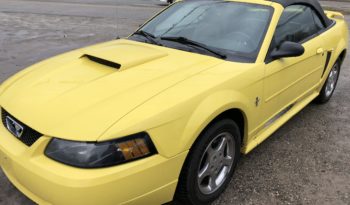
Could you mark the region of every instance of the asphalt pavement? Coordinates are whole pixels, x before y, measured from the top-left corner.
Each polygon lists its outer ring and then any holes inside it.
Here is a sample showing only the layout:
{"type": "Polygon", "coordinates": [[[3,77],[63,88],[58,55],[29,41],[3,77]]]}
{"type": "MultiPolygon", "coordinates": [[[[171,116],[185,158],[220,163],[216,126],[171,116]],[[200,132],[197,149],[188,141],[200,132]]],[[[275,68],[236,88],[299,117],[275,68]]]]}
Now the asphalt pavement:
{"type": "MultiPolygon", "coordinates": [[[[350,66],[349,55],[342,69],[341,75],[337,89],[331,101],[325,105],[319,105],[311,104],[287,123],[267,140],[248,155],[243,157],[227,190],[214,205],[235,204],[323,204],[350,205],[350,66]]],[[[147,19],[151,17],[163,8],[157,0],[0,0],[0,83],[17,72],[34,63],[63,52],[128,35],[147,19]]],[[[14,188],[0,170],[0,205],[30,205],[34,203],[14,188]]],[[[322,3],[329,9],[345,10],[349,7],[349,2],[326,1],[322,3]]],[[[350,24],[350,16],[346,16],[347,20],[350,24]]]]}

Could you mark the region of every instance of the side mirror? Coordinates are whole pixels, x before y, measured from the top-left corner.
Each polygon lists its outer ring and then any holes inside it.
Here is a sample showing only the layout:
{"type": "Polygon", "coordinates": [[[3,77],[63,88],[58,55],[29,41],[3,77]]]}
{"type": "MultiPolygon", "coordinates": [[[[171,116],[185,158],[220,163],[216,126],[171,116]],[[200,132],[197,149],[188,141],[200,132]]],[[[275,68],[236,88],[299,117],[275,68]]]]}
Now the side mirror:
{"type": "Polygon", "coordinates": [[[278,59],[292,57],[298,57],[304,54],[305,50],[305,49],[301,44],[288,41],[284,41],[278,48],[276,48],[271,52],[270,57],[275,60],[278,59]]]}

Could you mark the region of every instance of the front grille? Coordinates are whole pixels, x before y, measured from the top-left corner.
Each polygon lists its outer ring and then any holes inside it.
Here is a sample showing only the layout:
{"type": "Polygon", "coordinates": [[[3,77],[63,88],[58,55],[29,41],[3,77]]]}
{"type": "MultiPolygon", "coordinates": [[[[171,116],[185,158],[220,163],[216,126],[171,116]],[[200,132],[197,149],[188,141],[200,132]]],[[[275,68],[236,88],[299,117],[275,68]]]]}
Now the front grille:
{"type": "Polygon", "coordinates": [[[10,117],[23,127],[23,133],[20,138],[16,136],[10,132],[15,137],[26,145],[29,146],[33,145],[42,135],[42,134],[34,130],[18,120],[6,111],[3,109],[1,109],[1,114],[2,122],[5,128],[7,129],[6,117],[10,117]]]}

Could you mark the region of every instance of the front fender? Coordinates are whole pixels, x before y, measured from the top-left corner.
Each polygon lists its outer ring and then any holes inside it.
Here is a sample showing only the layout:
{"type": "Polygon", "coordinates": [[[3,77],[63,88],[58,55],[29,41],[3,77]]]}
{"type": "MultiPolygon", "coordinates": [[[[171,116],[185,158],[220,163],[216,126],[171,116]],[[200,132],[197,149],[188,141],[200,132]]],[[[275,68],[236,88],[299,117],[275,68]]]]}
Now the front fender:
{"type": "MultiPolygon", "coordinates": [[[[248,104],[248,98],[237,92],[229,90],[224,90],[218,92],[212,93],[196,103],[190,103],[173,110],[167,114],[168,118],[165,123],[159,126],[153,126],[153,128],[148,130],[160,154],[166,157],[171,157],[176,155],[179,153],[189,150],[205,128],[218,116],[224,112],[231,109],[240,109],[244,114],[246,119],[249,114],[247,106],[248,104]]],[[[250,125],[245,122],[245,130],[250,125]]],[[[165,116],[163,112],[162,118],[164,121],[165,116]]]]}
{"type": "MultiPolygon", "coordinates": [[[[205,98],[198,106],[194,111],[190,117],[184,129],[183,135],[180,140],[180,144],[183,145],[182,151],[189,150],[195,141],[204,129],[218,116],[227,110],[236,109],[240,110],[245,115],[245,119],[248,119],[249,113],[247,105],[249,105],[249,101],[247,97],[238,92],[230,90],[225,90],[223,91],[217,92],[205,98]]],[[[248,120],[245,124],[245,131],[249,127],[248,120]]]]}
{"type": "Polygon", "coordinates": [[[246,113],[244,114],[249,116],[248,108],[245,106],[248,105],[248,98],[237,92],[230,90],[223,90],[216,92],[209,91],[198,96],[195,96],[191,99],[181,103],[173,101],[179,97],[174,97],[175,99],[168,102],[174,102],[165,107],[159,106],[165,104],[162,100],[158,102],[147,103],[142,106],[143,108],[129,114],[122,119],[100,139],[101,141],[109,139],[113,136],[125,136],[131,133],[136,133],[141,131],[145,131],[149,133],[158,151],[162,156],[170,158],[185,151],[189,150],[195,141],[208,124],[219,115],[224,112],[231,109],[239,109],[246,113]]]}

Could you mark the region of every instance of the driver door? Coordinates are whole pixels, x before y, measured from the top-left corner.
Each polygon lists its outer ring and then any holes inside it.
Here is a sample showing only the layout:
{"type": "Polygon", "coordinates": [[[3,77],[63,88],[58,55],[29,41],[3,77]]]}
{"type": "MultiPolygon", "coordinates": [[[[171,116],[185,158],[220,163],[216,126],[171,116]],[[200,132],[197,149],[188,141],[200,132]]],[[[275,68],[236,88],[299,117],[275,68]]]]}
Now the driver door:
{"type": "Polygon", "coordinates": [[[297,100],[311,95],[320,78],[325,65],[326,57],[323,47],[322,39],[317,36],[322,29],[320,22],[316,22],[315,17],[319,18],[314,11],[310,7],[303,5],[293,5],[286,8],[283,13],[276,29],[274,39],[271,45],[270,51],[277,48],[283,41],[290,41],[302,44],[305,49],[305,53],[301,57],[285,58],[274,60],[267,58],[265,70],[264,93],[264,111],[265,119],[269,119],[272,124],[271,120],[276,119],[288,111],[297,100]]]}

